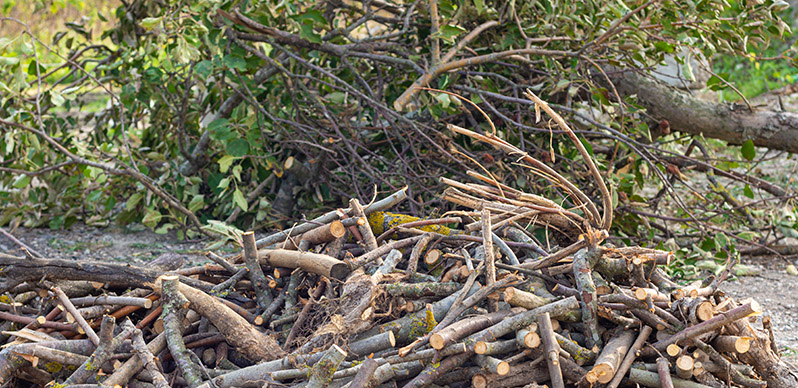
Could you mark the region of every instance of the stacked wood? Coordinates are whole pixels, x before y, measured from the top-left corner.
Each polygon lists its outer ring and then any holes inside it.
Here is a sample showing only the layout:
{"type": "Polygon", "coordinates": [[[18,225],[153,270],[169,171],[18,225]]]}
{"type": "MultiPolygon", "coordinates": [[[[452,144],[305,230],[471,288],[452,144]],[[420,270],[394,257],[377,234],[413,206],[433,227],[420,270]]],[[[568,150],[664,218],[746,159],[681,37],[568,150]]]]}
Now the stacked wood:
{"type": "MultiPolygon", "coordinates": [[[[703,387],[729,383],[747,387],[784,387],[789,375],[778,371],[785,366],[767,343],[769,337],[748,322],[763,311],[755,301],[739,303],[718,292],[693,294],[688,287],[675,287],[659,269],[658,258],[670,256],[669,251],[617,249],[600,242],[606,234],[592,233],[559,250],[541,256],[542,245],[533,240],[505,239],[508,234],[485,228],[468,235],[463,219],[445,218],[446,235],[431,231],[428,223],[419,223],[425,230],[392,225],[393,231],[370,250],[348,229],[330,241],[330,223],[347,221],[341,217],[307,231],[313,238],[296,237],[306,250],[283,249],[280,240],[259,249],[252,233],[246,233],[242,253],[209,264],[166,271],[104,263],[37,259],[34,274],[24,275],[31,259],[0,255],[1,288],[12,298],[0,304],[7,346],[0,354],[0,382],[50,383],[152,386],[230,387],[264,383],[281,385],[372,387],[391,381],[411,388],[456,381],[487,387],[542,386],[563,387],[605,384],[608,388],[635,383],[645,386],[703,387]],[[81,295],[66,296],[59,283],[91,279],[104,284],[81,295]],[[591,289],[590,280],[601,277],[607,290],[601,294],[591,289]],[[571,265],[571,270],[548,276],[547,269],[571,265]],[[361,325],[349,326],[345,322],[354,310],[361,325]],[[634,274],[636,261],[642,268],[644,284],[634,274]],[[445,275],[462,267],[467,277],[445,275]],[[336,243],[343,248],[331,256],[328,247],[336,243]],[[118,334],[112,335],[115,321],[124,321],[118,334]],[[105,316],[92,312],[93,306],[101,306],[105,316]],[[487,274],[493,256],[493,274],[487,274]],[[760,357],[745,357],[753,351],[760,357]]],[[[472,212],[472,223],[491,213],[472,212]]],[[[503,227],[524,230],[519,223],[505,222],[503,227]]],[[[494,219],[496,225],[512,216],[503,213],[494,219]]],[[[471,185],[475,191],[491,192],[488,186],[471,185]]],[[[358,233],[364,241],[369,233],[361,227],[358,233]]]]}
{"type": "MultiPolygon", "coordinates": [[[[479,184],[445,180],[450,186],[443,197],[461,208],[449,217],[425,219],[384,212],[407,198],[404,189],[366,206],[353,198],[348,206],[256,240],[252,232],[243,234],[239,253],[226,257],[208,252],[209,264],[184,268],[140,267],[110,263],[19,257],[0,253],[0,314],[3,348],[0,352],[0,385],[47,385],[236,387],[249,386],[333,387],[424,386],[531,387],[645,386],[650,387],[709,387],[728,386],[785,388],[798,386],[794,373],[775,351],[772,335],[752,323],[764,310],[754,301],[735,301],[717,290],[723,275],[708,284],[678,285],[660,268],[671,262],[674,253],[639,247],[615,247],[605,242],[612,215],[606,185],[596,184],[603,198],[603,211],[556,171],[494,136],[453,127],[453,131],[490,144],[511,154],[515,161],[532,166],[566,192],[572,207],[502,185],[494,178],[470,171],[479,184]],[[75,281],[91,281],[87,287],[72,287],[75,281]],[[538,242],[535,231],[551,237],[538,242]]],[[[602,180],[576,136],[572,138],[597,182],[602,180]]]]}

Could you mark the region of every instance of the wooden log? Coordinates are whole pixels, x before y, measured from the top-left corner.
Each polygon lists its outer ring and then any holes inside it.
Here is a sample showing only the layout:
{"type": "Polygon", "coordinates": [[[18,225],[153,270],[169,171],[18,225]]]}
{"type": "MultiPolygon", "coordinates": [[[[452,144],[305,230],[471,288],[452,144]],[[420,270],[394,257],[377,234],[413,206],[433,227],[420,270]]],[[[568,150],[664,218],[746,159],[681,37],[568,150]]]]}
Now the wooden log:
{"type": "Polygon", "coordinates": [[[153,379],[153,382],[156,388],[168,388],[169,384],[163,374],[158,368],[155,361],[155,358],[150,349],[150,348],[144,341],[142,333],[140,329],[136,328],[133,333],[132,340],[133,351],[137,356],[144,368],[150,375],[153,379]]]}
{"type": "Polygon", "coordinates": [[[390,295],[398,297],[403,297],[415,299],[425,297],[430,297],[443,298],[456,292],[462,287],[462,283],[455,283],[451,282],[447,283],[437,282],[432,283],[428,282],[422,283],[394,283],[385,285],[385,291],[390,295]]]}
{"type": "MultiPolygon", "coordinates": [[[[4,292],[24,282],[31,281],[37,282],[42,279],[59,280],[85,280],[90,281],[101,279],[112,286],[137,288],[146,286],[154,282],[162,275],[162,271],[125,264],[118,264],[83,260],[79,261],[59,259],[19,258],[12,256],[0,254],[0,272],[3,276],[0,282],[0,292],[4,292]]],[[[212,284],[181,276],[181,281],[204,290],[210,290],[212,284]]]]}
{"type": "Polygon", "coordinates": [[[94,344],[99,346],[100,342],[100,339],[85,319],[80,314],[64,292],[58,287],[53,287],[51,290],[69,313],[73,316],[80,327],[94,344]]]}
{"type": "Polygon", "coordinates": [[[617,388],[621,382],[626,373],[632,365],[637,356],[639,351],[643,346],[652,332],[654,330],[649,326],[643,326],[634,342],[626,354],[620,366],[618,367],[612,380],[608,383],[607,388],[617,388]]]}
{"type": "Polygon", "coordinates": [[[507,287],[503,293],[503,300],[512,306],[516,306],[523,307],[527,309],[533,309],[542,306],[551,302],[551,299],[541,297],[534,294],[517,289],[513,287],[507,287]]]}
{"type": "MultiPolygon", "coordinates": [[[[294,227],[287,233],[283,231],[277,232],[270,235],[257,241],[258,248],[262,248],[268,246],[284,241],[287,237],[299,235],[329,223],[340,218],[338,211],[331,211],[319,217],[294,227]]],[[[402,201],[407,198],[406,188],[402,188],[389,196],[371,204],[362,210],[365,215],[384,210],[402,201]]],[[[343,213],[350,213],[353,209],[345,209],[343,213]]]]}
{"type": "Polygon", "coordinates": [[[594,352],[581,346],[574,341],[563,336],[555,332],[554,336],[558,343],[561,349],[567,352],[576,363],[580,366],[593,361],[597,357],[597,353],[594,352]]]}
{"type": "MultiPolygon", "coordinates": [[[[18,315],[2,311],[0,311],[0,320],[19,323],[24,324],[30,324],[34,322],[34,321],[38,321],[39,317],[31,317],[18,315]]],[[[50,328],[58,330],[73,331],[77,331],[79,327],[77,324],[68,324],[60,322],[54,322],[45,320],[45,322],[39,324],[44,328],[50,328]]]]}
{"type": "Polygon", "coordinates": [[[153,299],[146,298],[123,296],[115,296],[102,295],[98,296],[92,296],[77,298],[72,298],[70,299],[73,305],[77,307],[81,307],[101,305],[125,305],[141,307],[146,309],[150,309],[153,303],[153,299]]]}
{"type": "Polygon", "coordinates": [[[88,358],[87,356],[57,349],[49,348],[33,343],[27,343],[26,346],[16,346],[13,352],[18,355],[23,355],[28,359],[38,359],[55,362],[64,365],[77,367],[83,364],[88,358]]]}
{"type": "Polygon", "coordinates": [[[609,383],[613,378],[615,374],[619,369],[622,361],[634,341],[635,336],[633,331],[622,331],[611,339],[605,346],[597,358],[593,367],[588,373],[586,377],[590,383],[598,382],[604,384],[609,383]]]}
{"type": "Polygon", "coordinates": [[[674,363],[674,368],[678,377],[685,379],[690,379],[693,375],[693,369],[695,364],[693,358],[688,355],[680,355],[674,363]]]}
{"type": "Polygon", "coordinates": [[[510,367],[508,363],[504,361],[490,356],[482,355],[474,355],[473,358],[474,362],[486,371],[490,373],[495,374],[501,376],[507,375],[510,371],[510,367]]]}
{"type": "Polygon", "coordinates": [[[540,336],[536,333],[536,325],[532,325],[535,326],[535,331],[528,329],[521,329],[516,332],[516,342],[521,346],[527,348],[535,348],[539,346],[541,342],[540,336]]]}
{"type": "Polygon", "coordinates": [[[300,241],[309,243],[312,246],[330,242],[342,237],[346,234],[346,228],[340,220],[335,220],[330,223],[309,231],[303,234],[300,241]]]}
{"type": "MultiPolygon", "coordinates": [[[[493,243],[490,219],[491,215],[490,211],[487,207],[483,206],[481,210],[482,233],[483,241],[483,251],[485,255],[485,269],[486,285],[489,286],[496,282],[496,275],[495,256],[493,248],[493,243]]],[[[490,313],[498,310],[498,303],[494,300],[488,300],[488,307],[490,313]]]]}
{"type": "Polygon", "coordinates": [[[496,324],[513,313],[508,310],[503,310],[493,313],[478,315],[460,320],[431,335],[429,339],[430,345],[435,349],[441,350],[447,345],[478,331],[496,324]]]}
{"type": "Polygon", "coordinates": [[[494,342],[478,341],[474,344],[474,350],[475,354],[480,355],[500,355],[505,354],[518,349],[518,343],[514,340],[507,340],[505,341],[496,341],[494,342]]]}
{"type": "Polygon", "coordinates": [[[167,344],[170,353],[172,357],[176,362],[182,374],[182,376],[190,388],[195,388],[202,383],[202,377],[200,367],[192,360],[190,351],[187,350],[183,339],[180,320],[182,321],[185,310],[190,304],[189,300],[184,297],[180,290],[178,276],[167,275],[162,278],[161,282],[162,286],[161,291],[165,302],[162,315],[167,344]]]}
{"type": "Polygon", "coordinates": [[[325,355],[311,368],[308,382],[306,386],[308,388],[319,388],[326,387],[332,380],[332,376],[346,356],[347,353],[342,349],[336,345],[332,345],[325,353],[325,355]]]}
{"type": "Polygon", "coordinates": [[[418,262],[424,249],[426,249],[427,245],[431,242],[433,237],[431,233],[424,233],[421,239],[417,241],[410,253],[408,260],[407,270],[411,276],[416,274],[418,266],[418,262]]]}
{"type": "MultiPolygon", "coordinates": [[[[272,360],[280,357],[283,353],[279,346],[274,339],[258,331],[245,319],[215,298],[199,290],[179,282],[178,287],[180,292],[190,303],[190,308],[207,318],[219,331],[229,343],[250,360],[272,360]]],[[[160,282],[156,282],[156,292],[160,292],[159,287],[160,282]]]]}
{"type": "Polygon", "coordinates": [[[541,382],[549,380],[548,371],[543,365],[530,365],[530,362],[516,365],[510,367],[508,372],[505,376],[500,376],[496,374],[482,373],[475,374],[471,380],[473,388],[507,388],[524,386],[533,381],[541,382]]]}
{"type": "Polygon", "coordinates": [[[428,267],[430,267],[430,268],[438,262],[442,256],[442,254],[441,250],[433,248],[434,249],[429,249],[425,255],[424,260],[428,267]]]}
{"type": "MultiPolygon", "coordinates": [[[[630,369],[629,380],[644,386],[655,388],[661,388],[663,387],[659,377],[658,373],[634,368],[630,369]]],[[[711,388],[709,386],[684,379],[672,378],[673,388],[711,388]]]]}
{"type": "Polygon", "coordinates": [[[250,281],[251,280],[255,293],[255,299],[260,309],[265,310],[270,306],[273,300],[271,294],[271,290],[259,262],[258,252],[253,231],[243,232],[241,237],[244,250],[243,254],[250,281]]]}
{"type": "Polygon", "coordinates": [[[753,301],[716,316],[711,319],[685,329],[665,339],[652,344],[652,348],[644,348],[643,352],[645,356],[651,356],[656,353],[653,349],[660,351],[664,351],[667,346],[678,342],[687,339],[712,331],[753,314],[757,314],[761,313],[761,308],[757,302],[753,301]]]}
{"type": "Polygon", "coordinates": [[[546,359],[548,367],[549,375],[551,382],[553,388],[564,388],[564,382],[559,361],[559,355],[560,349],[556,339],[552,328],[550,316],[548,312],[544,312],[538,319],[538,326],[542,342],[545,349],[546,359]]]}
{"type": "Polygon", "coordinates": [[[273,267],[292,268],[300,268],[304,271],[339,280],[344,280],[349,273],[349,269],[348,265],[341,261],[329,256],[321,254],[306,252],[293,251],[282,249],[262,249],[258,251],[259,261],[261,265],[269,265],[273,267]]]}
{"type": "Polygon", "coordinates": [[[635,298],[639,300],[644,301],[649,297],[653,300],[659,302],[668,302],[671,298],[667,295],[662,293],[657,290],[652,288],[638,287],[633,290],[635,298]]]}
{"type": "Polygon", "coordinates": [[[670,374],[670,369],[668,359],[664,357],[659,357],[656,362],[658,375],[661,387],[664,388],[675,388],[670,374]]]}
{"type": "Polygon", "coordinates": [[[385,364],[378,367],[368,385],[369,388],[376,387],[393,379],[403,379],[418,373],[423,367],[420,361],[413,361],[409,362],[392,364],[385,364]]]}
{"type": "Polygon", "coordinates": [[[379,366],[377,362],[371,358],[366,358],[363,363],[357,374],[347,388],[364,388],[368,386],[368,381],[371,379],[377,368],[379,366]]]}
{"type": "Polygon", "coordinates": [[[587,345],[592,349],[601,346],[601,339],[598,330],[597,297],[596,288],[591,276],[592,271],[596,261],[602,256],[602,251],[600,247],[591,247],[591,249],[584,249],[577,252],[574,256],[573,266],[577,289],[579,290],[581,311],[586,336],[588,341],[587,345]]]}
{"type": "Polygon", "coordinates": [[[751,348],[750,339],[749,337],[745,337],[725,335],[720,335],[712,340],[711,345],[720,352],[731,353],[740,353],[738,354],[746,353],[751,348]]]}
{"type": "Polygon", "coordinates": [[[361,357],[395,347],[396,343],[395,337],[393,331],[388,331],[372,337],[363,339],[349,344],[349,352],[351,356],[361,357]]]}
{"type": "Polygon", "coordinates": [[[686,321],[695,324],[711,319],[714,315],[714,309],[712,303],[703,298],[694,298],[685,297],[676,300],[671,307],[671,309],[677,317],[680,317],[686,321]]]}

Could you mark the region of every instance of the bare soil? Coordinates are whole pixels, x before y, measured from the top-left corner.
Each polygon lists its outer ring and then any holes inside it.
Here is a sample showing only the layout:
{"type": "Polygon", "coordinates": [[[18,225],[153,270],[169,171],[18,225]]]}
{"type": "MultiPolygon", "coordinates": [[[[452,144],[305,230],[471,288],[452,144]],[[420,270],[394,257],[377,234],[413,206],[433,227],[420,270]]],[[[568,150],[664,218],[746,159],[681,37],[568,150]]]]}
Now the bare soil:
{"type": "Polygon", "coordinates": [[[798,365],[798,276],[789,275],[786,271],[786,262],[782,260],[773,258],[744,258],[743,263],[762,267],[762,271],[759,275],[741,277],[724,283],[721,288],[724,292],[738,299],[753,298],[763,306],[764,314],[771,317],[776,341],[783,358],[798,365]]]}

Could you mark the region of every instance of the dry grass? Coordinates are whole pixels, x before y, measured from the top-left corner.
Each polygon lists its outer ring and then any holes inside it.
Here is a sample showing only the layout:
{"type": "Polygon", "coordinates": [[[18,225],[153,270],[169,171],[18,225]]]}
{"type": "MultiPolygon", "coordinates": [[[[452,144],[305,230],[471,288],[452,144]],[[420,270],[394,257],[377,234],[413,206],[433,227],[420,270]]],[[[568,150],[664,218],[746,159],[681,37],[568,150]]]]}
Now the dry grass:
{"type": "MultiPolygon", "coordinates": [[[[121,3],[117,0],[2,0],[0,4],[0,16],[13,18],[27,24],[31,29],[32,33],[44,42],[49,43],[56,32],[67,30],[67,23],[74,23],[83,25],[85,29],[91,32],[93,38],[99,38],[102,31],[115,23],[115,10],[121,3]],[[98,14],[103,14],[107,21],[102,21],[98,14]]],[[[15,22],[0,19],[0,35],[13,39],[23,32],[25,27],[15,22]]]]}

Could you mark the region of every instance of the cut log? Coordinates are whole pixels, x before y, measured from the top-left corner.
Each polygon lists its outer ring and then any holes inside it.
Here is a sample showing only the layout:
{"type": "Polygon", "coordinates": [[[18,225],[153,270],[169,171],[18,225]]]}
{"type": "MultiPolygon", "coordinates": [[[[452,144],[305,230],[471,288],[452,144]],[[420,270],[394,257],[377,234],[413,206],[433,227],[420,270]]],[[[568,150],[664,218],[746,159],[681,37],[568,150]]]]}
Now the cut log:
{"type": "Polygon", "coordinates": [[[273,267],[290,268],[301,268],[303,271],[339,280],[344,280],[349,273],[349,266],[341,261],[326,255],[307,252],[303,252],[280,249],[262,249],[258,251],[258,258],[261,265],[268,265],[273,267]]]}

